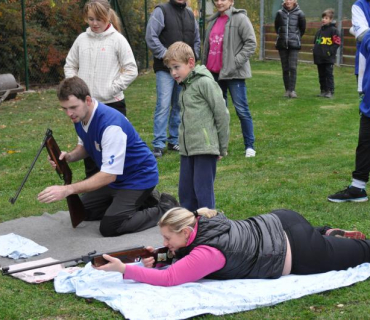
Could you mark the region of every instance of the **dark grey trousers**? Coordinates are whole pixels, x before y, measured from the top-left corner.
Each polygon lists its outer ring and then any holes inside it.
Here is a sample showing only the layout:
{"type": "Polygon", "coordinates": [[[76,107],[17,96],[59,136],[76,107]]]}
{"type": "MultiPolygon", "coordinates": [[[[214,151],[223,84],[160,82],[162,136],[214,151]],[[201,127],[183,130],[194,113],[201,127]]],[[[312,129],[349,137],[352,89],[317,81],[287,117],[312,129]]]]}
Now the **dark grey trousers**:
{"type": "Polygon", "coordinates": [[[297,70],[298,58],[299,50],[293,49],[283,49],[278,51],[280,56],[283,74],[283,78],[285,89],[291,91],[295,91],[296,82],[297,76],[297,70]]]}
{"type": "Polygon", "coordinates": [[[101,220],[100,227],[101,234],[106,237],[110,237],[141,231],[147,229],[156,225],[162,215],[158,206],[148,202],[153,188],[142,190],[114,189],[107,186],[102,188],[85,194],[81,198],[85,208],[87,216],[86,220],[90,221],[95,220],[101,220]]]}

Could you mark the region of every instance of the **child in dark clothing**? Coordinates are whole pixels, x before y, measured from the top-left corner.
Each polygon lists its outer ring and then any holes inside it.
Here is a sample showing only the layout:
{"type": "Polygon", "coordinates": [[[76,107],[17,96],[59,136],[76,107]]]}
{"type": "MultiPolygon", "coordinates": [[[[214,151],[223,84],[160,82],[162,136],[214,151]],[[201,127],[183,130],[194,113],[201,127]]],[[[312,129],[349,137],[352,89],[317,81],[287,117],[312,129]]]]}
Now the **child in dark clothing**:
{"type": "Polygon", "coordinates": [[[326,9],[322,14],[322,27],[316,32],[313,51],[314,61],[318,68],[319,79],[321,92],[318,96],[328,98],[332,98],[334,93],[334,84],[333,67],[335,62],[337,50],[341,43],[341,40],[337,29],[333,21],[334,13],[334,9],[326,9]]]}

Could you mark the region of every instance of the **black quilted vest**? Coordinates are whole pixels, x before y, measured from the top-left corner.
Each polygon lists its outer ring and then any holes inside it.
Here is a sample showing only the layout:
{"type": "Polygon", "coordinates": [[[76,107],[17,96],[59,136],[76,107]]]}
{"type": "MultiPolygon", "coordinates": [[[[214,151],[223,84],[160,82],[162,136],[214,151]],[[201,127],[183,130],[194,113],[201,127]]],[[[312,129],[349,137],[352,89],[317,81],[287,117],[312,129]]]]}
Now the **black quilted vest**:
{"type": "MultiPolygon", "coordinates": [[[[159,39],[163,46],[167,48],[173,43],[178,41],[182,41],[186,43],[194,49],[195,21],[193,12],[186,7],[186,4],[177,4],[174,0],[170,0],[170,2],[163,4],[158,5],[157,7],[160,7],[164,15],[164,28],[159,36],[159,39]]],[[[154,57],[154,62],[153,67],[155,72],[160,71],[169,71],[167,67],[163,63],[163,59],[158,59],[154,57]]]]}
{"type": "Polygon", "coordinates": [[[261,215],[244,220],[230,220],[226,218],[224,214],[220,213],[211,219],[201,217],[198,222],[198,231],[193,243],[186,247],[179,249],[176,253],[176,258],[180,259],[189,254],[197,245],[207,245],[215,248],[221,251],[224,255],[226,259],[226,263],[223,268],[207,276],[207,278],[218,279],[277,278],[281,276],[283,271],[287,247],[284,232],[280,220],[276,215],[272,213],[261,215]]]}

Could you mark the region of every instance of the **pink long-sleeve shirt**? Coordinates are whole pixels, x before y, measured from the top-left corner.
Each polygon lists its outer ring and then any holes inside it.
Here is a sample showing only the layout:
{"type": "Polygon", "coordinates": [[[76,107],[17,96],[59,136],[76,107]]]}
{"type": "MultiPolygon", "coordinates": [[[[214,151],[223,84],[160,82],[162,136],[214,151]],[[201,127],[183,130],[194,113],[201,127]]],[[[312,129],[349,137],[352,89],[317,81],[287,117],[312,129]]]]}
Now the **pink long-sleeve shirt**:
{"type": "Polygon", "coordinates": [[[215,73],[220,73],[222,68],[223,50],[223,41],[225,30],[225,26],[228,20],[228,15],[221,15],[216,21],[210,33],[209,38],[209,50],[206,68],[215,73]]]}
{"type": "MultiPolygon", "coordinates": [[[[189,255],[186,256],[170,266],[169,268],[163,270],[152,268],[147,268],[135,265],[127,264],[123,278],[159,286],[174,286],[189,282],[193,282],[203,278],[207,275],[223,268],[226,262],[224,255],[218,249],[205,245],[199,245],[192,250],[189,255]]],[[[198,222],[194,228],[186,245],[188,246],[193,242],[198,230],[198,222]]]]}

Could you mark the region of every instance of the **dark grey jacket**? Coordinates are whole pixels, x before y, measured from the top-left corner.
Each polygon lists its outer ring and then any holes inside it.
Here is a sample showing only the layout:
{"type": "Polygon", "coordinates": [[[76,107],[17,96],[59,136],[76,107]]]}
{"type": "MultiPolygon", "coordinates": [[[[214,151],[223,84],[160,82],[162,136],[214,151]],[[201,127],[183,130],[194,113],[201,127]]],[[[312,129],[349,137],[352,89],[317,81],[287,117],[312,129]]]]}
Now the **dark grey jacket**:
{"type": "Polygon", "coordinates": [[[179,249],[176,253],[176,258],[180,259],[190,253],[195,246],[203,245],[207,245],[215,248],[221,251],[226,259],[226,263],[223,268],[207,276],[207,278],[217,279],[276,278],[280,277],[283,271],[287,248],[286,240],[283,228],[279,218],[273,213],[261,215],[244,220],[228,220],[223,213],[218,213],[218,215],[212,218],[200,217],[198,224],[198,231],[194,240],[189,246],[179,249]]]}
{"type": "Polygon", "coordinates": [[[283,8],[277,12],[275,20],[275,29],[278,36],[275,45],[277,50],[288,49],[294,49],[298,50],[301,49],[301,37],[304,35],[306,27],[306,21],[305,16],[302,10],[301,10],[297,4],[293,9],[289,11],[283,6],[283,8]]]}

